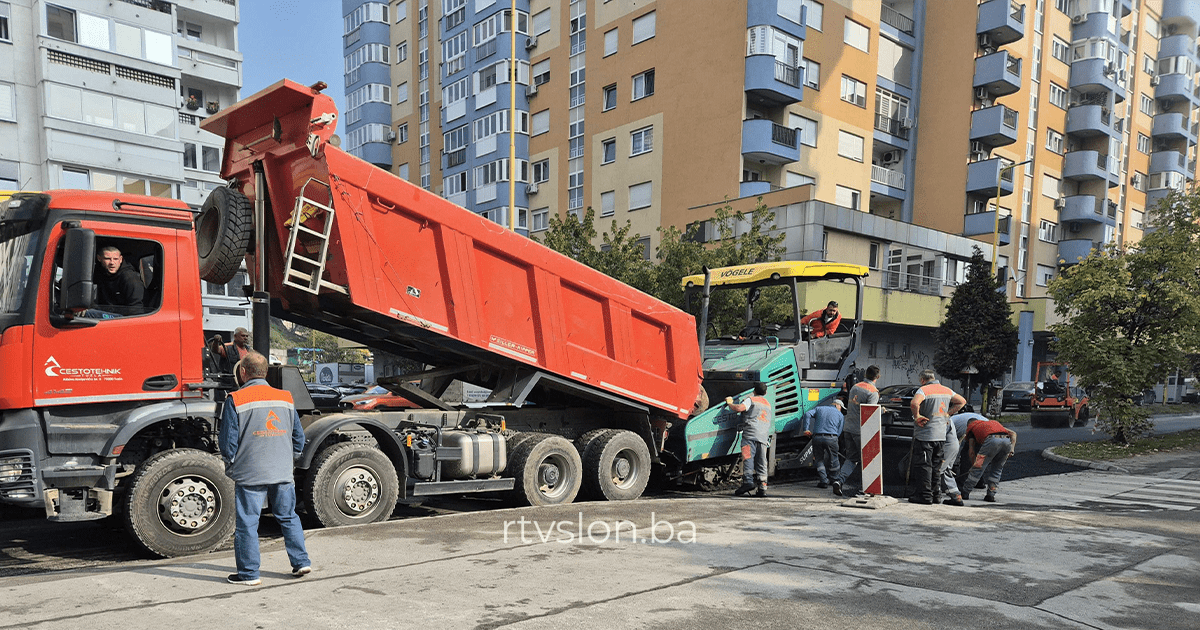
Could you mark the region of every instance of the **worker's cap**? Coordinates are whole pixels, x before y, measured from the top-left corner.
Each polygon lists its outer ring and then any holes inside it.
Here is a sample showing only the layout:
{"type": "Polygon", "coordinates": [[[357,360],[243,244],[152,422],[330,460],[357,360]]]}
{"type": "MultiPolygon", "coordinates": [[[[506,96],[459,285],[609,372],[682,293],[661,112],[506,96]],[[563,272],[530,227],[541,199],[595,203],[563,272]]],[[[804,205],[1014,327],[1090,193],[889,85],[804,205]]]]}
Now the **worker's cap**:
{"type": "Polygon", "coordinates": [[[835,399],[832,404],[837,407],[842,408],[844,409],[845,405],[845,403],[840,399],[835,399]]]}

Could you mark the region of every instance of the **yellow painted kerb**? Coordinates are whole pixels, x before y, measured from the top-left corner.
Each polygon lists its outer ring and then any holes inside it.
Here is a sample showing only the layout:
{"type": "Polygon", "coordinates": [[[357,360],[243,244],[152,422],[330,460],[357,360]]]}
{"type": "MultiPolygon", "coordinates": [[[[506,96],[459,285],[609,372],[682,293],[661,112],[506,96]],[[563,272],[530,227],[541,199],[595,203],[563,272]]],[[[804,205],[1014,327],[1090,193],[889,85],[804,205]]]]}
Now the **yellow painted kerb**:
{"type": "MultiPolygon", "coordinates": [[[[792,277],[812,279],[853,276],[866,277],[870,274],[867,266],[838,263],[799,261],[785,261],[783,262],[748,264],[715,269],[711,269],[711,285],[749,284],[770,279],[792,277]]],[[[704,274],[697,274],[683,278],[681,283],[683,287],[704,285],[704,274]]]]}

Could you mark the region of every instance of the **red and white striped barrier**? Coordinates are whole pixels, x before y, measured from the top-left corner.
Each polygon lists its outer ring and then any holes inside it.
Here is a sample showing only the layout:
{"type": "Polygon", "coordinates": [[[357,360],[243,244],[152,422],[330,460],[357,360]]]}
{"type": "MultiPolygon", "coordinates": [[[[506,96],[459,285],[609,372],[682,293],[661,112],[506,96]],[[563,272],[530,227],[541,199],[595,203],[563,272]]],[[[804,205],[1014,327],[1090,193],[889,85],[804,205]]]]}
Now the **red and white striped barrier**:
{"type": "Polygon", "coordinates": [[[883,471],[882,441],[881,424],[881,405],[862,404],[860,409],[861,458],[863,490],[865,494],[878,496],[883,494],[883,485],[882,481],[883,471]]]}

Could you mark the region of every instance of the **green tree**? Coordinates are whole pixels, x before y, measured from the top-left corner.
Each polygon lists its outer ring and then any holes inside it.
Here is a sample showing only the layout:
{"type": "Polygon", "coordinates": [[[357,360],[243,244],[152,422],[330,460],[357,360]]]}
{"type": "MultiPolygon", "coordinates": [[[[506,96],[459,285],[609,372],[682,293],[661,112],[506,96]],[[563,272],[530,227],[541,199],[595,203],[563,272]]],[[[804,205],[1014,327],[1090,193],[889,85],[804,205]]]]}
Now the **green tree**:
{"type": "Polygon", "coordinates": [[[1059,359],[1070,364],[1072,373],[1102,411],[1096,425],[1118,443],[1126,443],[1153,432],[1153,424],[1144,410],[1133,405],[1130,400],[1163,380],[1171,370],[1189,365],[1189,355],[1200,352],[1200,196],[1175,194],[1163,200],[1150,214],[1150,230],[1140,241],[1126,249],[1114,243],[1067,269],[1047,287],[1062,322],[1051,327],[1055,337],[1053,344],[1059,359]]]}
{"type": "MultiPolygon", "coordinates": [[[[968,390],[971,384],[984,384],[1002,376],[1013,364],[1017,352],[1018,330],[1011,320],[1011,311],[1001,285],[990,273],[990,264],[985,261],[979,248],[975,247],[969,265],[966,281],[956,288],[947,308],[944,320],[935,333],[936,346],[933,365],[940,374],[958,376],[958,381],[969,383],[963,388],[968,390]],[[978,371],[974,374],[965,375],[964,371],[971,368],[978,371]]],[[[984,409],[988,402],[985,397],[984,409]]]]}

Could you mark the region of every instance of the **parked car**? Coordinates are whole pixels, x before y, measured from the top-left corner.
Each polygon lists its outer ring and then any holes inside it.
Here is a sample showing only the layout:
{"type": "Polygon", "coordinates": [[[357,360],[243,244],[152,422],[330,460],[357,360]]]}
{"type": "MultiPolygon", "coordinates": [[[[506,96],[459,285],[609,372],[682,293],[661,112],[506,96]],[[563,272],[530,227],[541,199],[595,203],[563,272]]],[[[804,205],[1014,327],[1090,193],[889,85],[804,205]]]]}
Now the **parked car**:
{"type": "Polygon", "coordinates": [[[335,410],[339,408],[339,404],[342,396],[336,389],[315,383],[306,383],[306,386],[316,408],[320,410],[335,410]]]}
{"type": "Polygon", "coordinates": [[[916,384],[898,384],[885,387],[879,390],[879,404],[884,408],[881,419],[883,434],[884,438],[896,438],[906,440],[911,440],[913,433],[913,420],[910,405],[914,396],[920,385],[916,384]]]}
{"type": "Polygon", "coordinates": [[[361,394],[347,396],[341,399],[341,407],[345,409],[352,409],[361,411],[368,410],[402,409],[419,407],[404,397],[395,394],[383,387],[377,385],[371,387],[361,394]]]}
{"type": "Polygon", "coordinates": [[[358,384],[338,383],[338,384],[331,386],[338,391],[343,397],[348,396],[356,395],[364,393],[368,389],[367,385],[359,383],[358,384]]]}
{"type": "Polygon", "coordinates": [[[1030,401],[1035,389],[1035,382],[1031,381],[1022,381],[1018,382],[1011,382],[1002,389],[1001,410],[1015,409],[1028,412],[1030,409],[1030,401]]]}

